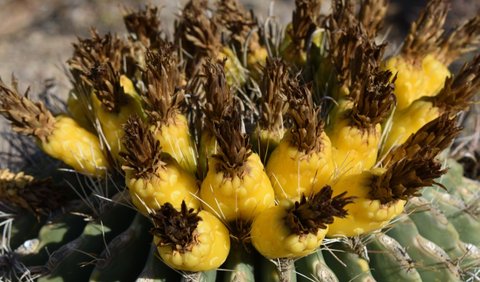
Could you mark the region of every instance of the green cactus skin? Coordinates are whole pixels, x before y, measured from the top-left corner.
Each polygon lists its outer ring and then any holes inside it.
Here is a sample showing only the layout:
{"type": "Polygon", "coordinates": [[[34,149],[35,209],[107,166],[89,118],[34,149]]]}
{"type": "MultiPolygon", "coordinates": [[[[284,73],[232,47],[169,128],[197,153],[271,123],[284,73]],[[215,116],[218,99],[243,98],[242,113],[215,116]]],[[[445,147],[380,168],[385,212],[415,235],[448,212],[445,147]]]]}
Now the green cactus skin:
{"type": "Polygon", "coordinates": [[[415,265],[423,281],[460,281],[460,271],[456,266],[451,263],[451,260],[445,252],[438,246],[420,235],[417,228],[412,220],[405,216],[400,218],[386,234],[396,239],[401,245],[405,247],[410,257],[416,262],[415,265]]]}
{"type": "Polygon", "coordinates": [[[370,268],[367,260],[361,257],[352,250],[346,243],[341,242],[337,242],[328,246],[331,251],[324,251],[324,257],[327,264],[334,272],[337,276],[340,281],[375,281],[370,271],[370,268]]]}
{"type": "Polygon", "coordinates": [[[222,266],[219,272],[221,275],[221,280],[225,282],[251,282],[255,281],[254,270],[254,263],[255,261],[254,256],[253,249],[249,250],[245,250],[245,247],[241,244],[235,242],[231,244],[231,249],[226,261],[222,266]]]}
{"type": "Polygon", "coordinates": [[[410,219],[413,220],[420,234],[427,239],[433,242],[443,249],[453,260],[457,260],[463,257],[467,251],[464,247],[463,242],[460,241],[460,237],[455,228],[441,212],[430,204],[428,201],[422,198],[412,198],[407,206],[406,211],[409,215],[410,219]]]}
{"type": "Polygon", "coordinates": [[[368,246],[369,252],[370,264],[373,276],[379,281],[392,282],[421,282],[422,280],[414,265],[412,260],[401,244],[389,236],[382,233],[376,233],[370,238],[368,246]]]}
{"type": "Polygon", "coordinates": [[[150,248],[150,244],[152,237],[148,231],[152,226],[147,218],[140,214],[137,214],[129,228],[113,239],[108,245],[102,253],[90,277],[90,281],[131,281],[135,279],[144,266],[150,248]]]}
{"type": "Polygon", "coordinates": [[[445,192],[440,192],[438,189],[428,188],[424,189],[423,196],[430,201],[441,210],[456,229],[462,241],[468,243],[478,246],[480,245],[480,228],[480,220],[477,215],[467,212],[468,210],[466,204],[460,199],[445,192]]]}
{"type": "Polygon", "coordinates": [[[140,282],[158,282],[179,281],[181,278],[180,274],[176,272],[176,271],[169,267],[161,261],[157,253],[157,247],[152,242],[150,249],[148,257],[144,267],[142,271],[135,281],[140,282]]]}
{"type": "Polygon", "coordinates": [[[79,236],[82,232],[86,224],[85,219],[77,214],[68,213],[66,214],[61,214],[43,226],[38,233],[39,244],[33,249],[29,251],[29,253],[22,257],[22,262],[27,265],[40,265],[47,261],[50,253],[55,251],[65,244],[79,236]]]}
{"type": "Polygon", "coordinates": [[[297,274],[297,280],[301,282],[321,281],[326,282],[337,282],[339,281],[337,277],[333,271],[326,264],[321,250],[316,251],[316,252],[298,260],[295,263],[297,274]]]}
{"type": "Polygon", "coordinates": [[[41,218],[37,219],[33,214],[29,213],[24,213],[13,218],[10,241],[10,247],[15,248],[21,245],[25,241],[30,239],[35,238],[42,226],[45,222],[45,218],[41,218]]]}
{"type": "Polygon", "coordinates": [[[95,260],[105,247],[107,243],[127,227],[128,227],[135,214],[133,210],[121,205],[115,205],[105,211],[98,220],[88,223],[79,237],[60,248],[50,256],[47,266],[50,272],[48,276],[43,277],[38,280],[39,282],[54,281],[87,281],[93,269],[95,260]],[[84,267],[79,266],[84,265],[84,267]]]}
{"type": "Polygon", "coordinates": [[[278,263],[282,263],[280,259],[275,260],[275,263],[272,261],[265,258],[260,255],[259,254],[257,260],[258,266],[255,267],[256,273],[256,281],[271,282],[286,282],[284,281],[293,282],[297,281],[296,271],[293,265],[292,269],[283,271],[283,274],[277,267],[278,263]]]}

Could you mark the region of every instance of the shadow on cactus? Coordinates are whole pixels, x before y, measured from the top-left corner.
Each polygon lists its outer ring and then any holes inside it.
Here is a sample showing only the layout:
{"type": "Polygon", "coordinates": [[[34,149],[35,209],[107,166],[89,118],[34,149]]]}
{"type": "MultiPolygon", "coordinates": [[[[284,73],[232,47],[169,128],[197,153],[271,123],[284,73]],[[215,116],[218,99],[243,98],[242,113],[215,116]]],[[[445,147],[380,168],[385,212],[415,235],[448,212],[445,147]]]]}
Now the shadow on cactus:
{"type": "Polygon", "coordinates": [[[378,41],[387,9],[385,1],[332,1],[331,14],[321,14],[321,0],[296,0],[291,22],[283,29],[270,17],[264,23],[234,0],[220,0],[211,5],[205,0],[190,0],[180,13],[172,38],[164,31],[159,8],[149,5],[137,11],[124,9],[127,35],[101,34],[92,29],[90,38],[78,38],[66,67],[72,86],[64,112],[56,113],[21,90],[15,77],[10,85],[0,79],[0,113],[10,122],[13,130],[11,144],[21,144],[28,135],[43,153],[42,159],[56,159],[57,169],[48,179],[33,170],[26,171],[10,158],[0,169],[0,206],[1,228],[0,275],[8,281],[371,281],[477,281],[480,276],[480,240],[479,183],[464,177],[462,167],[449,157],[449,148],[461,131],[457,117],[468,109],[480,87],[480,55],[476,55],[455,74],[449,71],[450,64],[480,46],[480,15],[446,33],[443,27],[449,4],[443,0],[430,0],[411,28],[399,52],[385,55],[386,43],[378,41]]]}

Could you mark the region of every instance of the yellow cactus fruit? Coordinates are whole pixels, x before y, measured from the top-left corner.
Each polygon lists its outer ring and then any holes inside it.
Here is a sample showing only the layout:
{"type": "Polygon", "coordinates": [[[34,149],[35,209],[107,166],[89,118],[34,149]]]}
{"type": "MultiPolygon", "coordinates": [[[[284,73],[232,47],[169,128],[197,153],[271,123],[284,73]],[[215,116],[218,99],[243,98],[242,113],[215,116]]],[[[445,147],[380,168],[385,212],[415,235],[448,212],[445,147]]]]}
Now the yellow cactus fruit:
{"type": "Polygon", "coordinates": [[[217,168],[222,168],[222,161],[214,158],[210,160],[208,173],[202,183],[200,195],[204,203],[203,205],[204,209],[213,213],[228,222],[237,219],[250,220],[264,210],[274,205],[274,195],[271,183],[265,172],[262,164],[258,155],[252,152],[241,167],[243,171],[232,175],[217,168]]]}
{"type": "Polygon", "coordinates": [[[60,115],[55,118],[54,126],[53,130],[46,141],[40,141],[40,146],[44,152],[53,157],[61,160],[73,168],[78,172],[89,175],[96,176],[104,176],[109,167],[109,163],[102,150],[99,140],[95,135],[81,127],[76,121],[69,117],[60,115]]]}
{"type": "Polygon", "coordinates": [[[146,85],[145,91],[141,94],[144,101],[145,111],[151,124],[153,125],[152,129],[157,140],[159,140],[164,152],[170,154],[179,164],[184,169],[194,175],[197,170],[197,152],[189,130],[189,126],[186,117],[181,110],[185,97],[182,89],[183,83],[183,75],[178,67],[178,60],[172,44],[164,42],[162,48],[155,52],[147,52],[146,59],[147,69],[143,74],[143,78],[146,85]]]}
{"type": "Polygon", "coordinates": [[[351,202],[351,198],[347,197],[343,194],[332,198],[332,191],[329,186],[325,186],[317,193],[310,197],[302,196],[301,200],[293,204],[284,203],[278,206],[271,207],[263,212],[254,219],[251,229],[251,238],[253,246],[264,256],[269,259],[284,258],[299,258],[307,255],[319,248],[328,230],[328,224],[333,223],[333,217],[344,217],[346,213],[343,207],[351,202]]]}
{"type": "Polygon", "coordinates": [[[390,151],[381,162],[381,167],[370,169],[357,174],[344,176],[331,186],[335,194],[343,193],[348,190],[348,195],[356,197],[353,204],[349,205],[347,217],[334,220],[329,229],[327,236],[354,236],[364,234],[384,227],[396,216],[403,212],[403,208],[408,198],[419,195],[419,189],[435,184],[440,185],[435,180],[445,172],[435,158],[437,154],[449,146],[454,137],[458,135],[460,129],[455,126],[455,120],[451,119],[446,114],[424,126],[407,140],[404,144],[390,151]]]}
{"type": "Polygon", "coordinates": [[[187,3],[184,7],[181,13],[181,18],[179,19],[174,31],[175,43],[183,48],[183,53],[189,55],[183,57],[185,64],[185,72],[187,80],[203,74],[203,64],[210,60],[223,60],[226,56],[221,53],[224,47],[222,43],[222,29],[217,20],[211,18],[211,14],[206,12],[210,10],[207,0],[194,0],[187,3]]]}
{"type": "MultiPolygon", "coordinates": [[[[212,19],[218,23],[217,27],[222,29],[226,47],[227,46],[231,46],[240,62],[243,62],[247,67],[250,72],[249,75],[255,79],[258,78],[268,56],[268,52],[265,47],[260,44],[260,37],[257,29],[255,29],[256,24],[256,20],[253,16],[253,14],[246,10],[238,0],[222,0],[216,2],[217,7],[212,19]]],[[[229,75],[227,72],[227,79],[230,83],[229,75]]]]}
{"type": "Polygon", "coordinates": [[[339,108],[334,114],[331,120],[331,125],[327,130],[328,135],[334,147],[332,155],[335,165],[337,168],[336,175],[341,176],[347,174],[354,174],[359,173],[365,169],[369,169],[375,165],[380,145],[382,130],[381,125],[390,114],[394,106],[395,100],[393,92],[393,85],[390,81],[391,73],[387,71],[383,72],[373,68],[370,74],[368,73],[362,74],[364,78],[362,83],[354,83],[351,87],[352,95],[349,96],[350,99],[339,103],[339,108]]]}
{"type": "Polygon", "coordinates": [[[295,10],[293,11],[291,23],[288,24],[285,29],[285,35],[280,47],[280,54],[285,60],[298,66],[303,66],[307,61],[308,42],[318,43],[321,38],[312,38],[312,34],[320,35],[314,32],[318,30],[318,26],[321,8],[321,0],[315,0],[313,1],[295,1],[295,10]]]}
{"type": "Polygon", "coordinates": [[[118,113],[109,111],[103,107],[103,103],[98,99],[96,95],[92,93],[91,99],[92,101],[92,107],[95,115],[99,122],[101,127],[98,129],[102,131],[99,133],[104,139],[108,147],[109,152],[113,156],[115,160],[120,161],[120,152],[124,151],[121,141],[124,135],[123,126],[127,120],[130,116],[136,113],[132,107],[122,107],[118,113]]]}
{"type": "Polygon", "coordinates": [[[13,129],[18,132],[36,137],[39,145],[43,151],[54,158],[59,159],[80,173],[98,177],[105,175],[109,167],[109,163],[103,152],[98,138],[90,132],[83,128],[74,120],[67,116],[61,115],[54,117],[45,107],[41,102],[35,103],[28,99],[26,95],[22,97],[18,92],[17,83],[14,79],[12,89],[8,88],[0,79],[0,111],[6,118],[12,122],[13,129]]]}
{"type": "MultiPolygon", "coordinates": [[[[101,126],[101,135],[105,138],[109,151],[114,159],[121,162],[119,153],[123,151],[122,140],[124,133],[123,126],[129,117],[134,114],[142,116],[142,111],[137,102],[131,96],[126,94],[123,87],[120,83],[121,75],[114,69],[112,64],[110,62],[96,67],[92,69],[88,77],[89,82],[91,83],[94,89],[91,95],[91,100],[93,111],[101,126]]],[[[129,89],[127,84],[126,89],[129,89]]]]}
{"type": "Polygon", "coordinates": [[[218,143],[219,154],[212,156],[209,160],[208,172],[201,185],[201,189],[200,194],[203,201],[203,205],[204,209],[216,215],[227,222],[238,220],[250,221],[264,210],[274,205],[274,192],[259,156],[251,151],[247,135],[241,132],[241,116],[237,109],[231,109],[234,111],[229,115],[224,117],[223,121],[215,125],[214,132],[216,136],[218,143]]]}
{"type": "Polygon", "coordinates": [[[143,109],[141,96],[139,95],[134,85],[132,80],[127,77],[128,76],[121,74],[119,80],[120,86],[121,86],[125,94],[129,96],[134,100],[129,102],[131,103],[133,108],[135,109],[134,112],[139,115],[143,118],[145,118],[145,115],[143,109]]]}
{"type": "Polygon", "coordinates": [[[453,116],[460,111],[465,110],[471,103],[471,99],[480,85],[480,54],[473,60],[465,65],[457,75],[447,79],[443,88],[438,94],[432,97],[426,97],[415,101],[408,107],[402,110],[397,110],[393,116],[392,121],[392,126],[384,143],[383,150],[384,154],[395,146],[403,144],[411,135],[415,133],[426,124],[443,114],[448,113],[453,116]]]}
{"type": "Polygon", "coordinates": [[[335,169],[332,157],[332,145],[328,137],[323,130],[323,123],[318,116],[319,112],[319,108],[314,108],[310,92],[307,87],[295,85],[292,94],[297,96],[290,99],[290,107],[287,113],[294,127],[288,131],[280,143],[272,153],[266,166],[266,170],[275,191],[275,195],[277,199],[289,199],[293,201],[298,201],[302,195],[312,195],[314,186],[322,186],[330,182],[334,174],[335,169]]]}
{"type": "Polygon", "coordinates": [[[238,87],[246,83],[247,76],[247,71],[242,65],[237,56],[232,49],[228,48],[229,47],[224,47],[218,55],[218,61],[225,61],[224,65],[226,78],[228,85],[238,87]]]}
{"type": "MultiPolygon", "coordinates": [[[[69,115],[80,125],[84,128],[90,131],[95,132],[95,130],[91,121],[91,114],[89,109],[90,101],[85,99],[83,95],[79,95],[72,90],[69,94],[67,100],[67,110],[69,115]]],[[[87,98],[90,99],[90,97],[87,98]]]]}
{"type": "Polygon", "coordinates": [[[332,185],[335,194],[344,193],[348,190],[348,195],[355,197],[353,203],[347,207],[348,215],[344,218],[336,218],[333,223],[329,225],[328,236],[345,236],[349,237],[364,234],[374,230],[380,229],[387,225],[391,219],[403,212],[403,208],[406,202],[405,200],[399,200],[383,203],[377,199],[370,199],[369,195],[371,178],[381,175],[386,171],[382,169],[374,169],[371,171],[365,171],[362,173],[348,175],[340,178],[337,182],[332,185]]]}
{"type": "Polygon", "coordinates": [[[422,97],[429,97],[434,96],[442,89],[446,79],[452,75],[448,69],[449,64],[461,55],[470,51],[475,48],[480,37],[480,17],[476,16],[448,33],[444,31],[444,25],[449,7],[448,2],[442,1],[429,1],[425,9],[416,21],[412,23],[410,30],[399,54],[387,60],[384,64],[384,68],[389,70],[397,76],[395,83],[395,93],[397,97],[397,109],[402,110],[408,107],[416,100],[422,97]]]}
{"type": "Polygon", "coordinates": [[[287,98],[289,89],[288,84],[290,77],[286,63],[279,59],[269,59],[266,62],[260,87],[261,92],[260,107],[260,116],[255,130],[252,135],[252,144],[254,149],[260,156],[263,162],[266,163],[270,154],[278,145],[283,137],[285,132],[284,123],[284,116],[288,108],[287,98]]]}
{"type": "Polygon", "coordinates": [[[197,172],[197,161],[195,145],[192,140],[192,137],[189,132],[188,122],[185,116],[181,114],[177,114],[171,123],[152,130],[154,130],[155,136],[162,146],[164,152],[169,154],[178,162],[181,167],[193,175],[197,172]]]}
{"type": "Polygon", "coordinates": [[[442,89],[446,79],[452,75],[446,66],[432,55],[427,55],[417,65],[407,61],[400,56],[392,57],[385,62],[384,68],[396,74],[395,87],[394,91],[397,99],[397,109],[401,110],[406,108],[419,98],[429,96],[434,96],[442,89]]]}
{"type": "Polygon", "coordinates": [[[199,162],[198,173],[201,178],[205,176],[208,170],[208,159],[214,154],[218,153],[218,144],[214,132],[214,124],[221,122],[228,111],[233,105],[234,97],[226,81],[224,67],[222,63],[213,63],[209,61],[203,66],[206,78],[204,83],[205,93],[205,105],[202,109],[205,116],[200,142],[199,151],[199,162]]]}
{"type": "Polygon", "coordinates": [[[226,259],[230,250],[230,239],[229,231],[218,218],[206,211],[195,212],[193,209],[188,209],[186,204],[182,203],[180,211],[174,208],[170,203],[166,203],[157,211],[150,214],[154,224],[152,231],[154,238],[154,242],[163,261],[169,266],[174,269],[183,271],[194,272],[206,271],[216,269],[221,266],[226,259]]]}
{"type": "Polygon", "coordinates": [[[175,208],[179,209],[183,201],[190,208],[197,209],[201,206],[197,196],[198,190],[198,186],[196,180],[193,175],[182,169],[176,161],[168,155],[163,154],[159,143],[154,137],[148,125],[143,123],[138,116],[133,116],[127,122],[125,126],[125,133],[124,144],[127,152],[121,154],[125,161],[125,165],[122,167],[125,172],[125,181],[128,188],[133,203],[142,214],[147,214],[151,211],[156,210],[162,205],[168,202],[175,208]]]}

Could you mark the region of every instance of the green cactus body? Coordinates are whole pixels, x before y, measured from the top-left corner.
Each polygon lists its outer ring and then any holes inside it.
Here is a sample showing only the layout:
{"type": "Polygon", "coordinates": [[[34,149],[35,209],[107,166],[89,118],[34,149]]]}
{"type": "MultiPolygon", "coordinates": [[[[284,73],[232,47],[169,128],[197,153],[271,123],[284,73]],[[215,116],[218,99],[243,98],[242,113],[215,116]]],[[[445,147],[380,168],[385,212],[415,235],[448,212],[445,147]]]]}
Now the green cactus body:
{"type": "Polygon", "coordinates": [[[404,281],[419,282],[423,280],[414,265],[414,261],[410,257],[401,244],[394,239],[385,234],[379,233],[372,236],[368,245],[370,261],[373,276],[379,281],[399,282],[404,281]]]}
{"type": "Polygon", "coordinates": [[[0,281],[66,281],[213,282],[379,281],[392,282],[478,281],[480,271],[480,182],[465,177],[462,165],[451,158],[449,147],[460,134],[457,117],[474,104],[473,97],[480,89],[480,55],[476,55],[455,74],[448,71],[449,65],[466,52],[480,49],[480,19],[478,15],[446,34],[443,26],[448,8],[445,0],[429,0],[398,52],[387,58],[380,30],[388,1],[296,0],[291,22],[282,29],[270,15],[265,21],[244,9],[238,0],[189,0],[181,11],[171,38],[158,14],[160,9],[150,4],[137,11],[125,9],[126,37],[92,31],[90,37],[76,41],[67,69],[72,84],[65,114],[54,115],[43,101],[35,101],[27,91],[21,94],[15,78],[9,86],[0,78],[0,114],[8,120],[15,132],[32,138],[32,150],[13,134],[8,137],[17,153],[1,152],[0,181],[0,281]],[[174,138],[155,138],[157,126],[166,124],[172,132],[182,131],[191,142],[188,172],[166,169],[173,148],[182,142],[174,138]],[[37,149],[55,153],[56,162],[42,154],[37,163],[37,149]],[[322,2],[331,2],[331,15],[322,15],[322,2]],[[187,192],[178,185],[156,187],[160,183],[188,183],[187,192]],[[150,204],[138,195],[151,195],[150,204]],[[76,126],[60,126],[65,119],[76,126]],[[131,177],[138,185],[125,186],[131,177]],[[189,210],[188,197],[196,203],[189,210]]]}
{"type": "Polygon", "coordinates": [[[356,253],[347,245],[344,243],[335,243],[328,246],[329,250],[324,251],[324,255],[327,265],[336,273],[339,280],[342,281],[375,281],[374,277],[372,276],[370,268],[369,263],[366,259],[361,257],[356,253]]]}
{"type": "Polygon", "coordinates": [[[74,240],[64,245],[51,255],[47,264],[50,274],[39,279],[41,282],[52,281],[73,281],[71,280],[83,281],[88,280],[90,274],[94,267],[94,257],[91,255],[97,256],[102,252],[106,244],[128,226],[134,214],[131,210],[123,206],[117,206],[110,208],[99,220],[87,224],[84,229],[82,234],[74,240]],[[86,266],[78,268],[82,264],[86,266]],[[118,220],[119,217],[124,220],[118,220]]]}
{"type": "Polygon", "coordinates": [[[142,269],[146,261],[150,248],[150,244],[152,237],[148,232],[151,227],[151,225],[147,218],[138,213],[129,227],[113,239],[109,243],[100,256],[90,277],[89,281],[130,281],[134,280],[142,269]],[[131,257],[137,258],[132,261],[131,257]]]}
{"type": "Polygon", "coordinates": [[[255,281],[254,270],[254,264],[255,260],[254,257],[253,250],[245,250],[244,246],[238,243],[232,243],[229,256],[224,264],[224,269],[226,270],[220,272],[222,281],[227,282],[251,282],[255,281]]]}
{"type": "Polygon", "coordinates": [[[480,233],[480,221],[477,215],[468,212],[466,204],[458,198],[447,193],[431,188],[429,188],[424,190],[424,197],[435,204],[445,215],[449,221],[456,229],[462,241],[473,244],[477,246],[480,244],[480,237],[476,235],[480,233]]]}
{"type": "Polygon", "coordinates": [[[445,252],[438,246],[423,237],[419,234],[414,222],[407,217],[403,217],[386,233],[394,238],[405,247],[408,253],[416,263],[416,268],[422,278],[423,281],[460,281],[460,271],[456,266],[452,264],[451,260],[445,252]]]}
{"type": "Polygon", "coordinates": [[[339,280],[332,269],[326,264],[321,250],[319,250],[314,253],[298,260],[295,263],[296,268],[297,272],[297,280],[302,282],[311,281],[339,282],[339,280]]]}
{"type": "Polygon", "coordinates": [[[181,278],[180,274],[176,272],[160,260],[157,254],[157,247],[153,244],[151,244],[150,250],[144,267],[142,271],[139,275],[136,280],[138,282],[160,282],[177,281],[181,278]]]}

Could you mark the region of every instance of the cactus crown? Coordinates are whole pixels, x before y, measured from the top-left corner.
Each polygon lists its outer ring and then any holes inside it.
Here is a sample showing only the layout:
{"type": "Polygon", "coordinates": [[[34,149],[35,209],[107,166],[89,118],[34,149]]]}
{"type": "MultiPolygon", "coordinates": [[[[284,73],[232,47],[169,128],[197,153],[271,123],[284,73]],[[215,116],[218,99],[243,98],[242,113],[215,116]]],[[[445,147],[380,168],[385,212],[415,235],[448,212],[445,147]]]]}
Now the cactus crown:
{"type": "Polygon", "coordinates": [[[394,84],[391,79],[392,73],[389,71],[381,71],[377,68],[373,73],[364,73],[365,78],[355,81],[355,88],[358,89],[358,94],[354,95],[353,108],[346,113],[352,125],[361,129],[371,129],[375,128],[375,125],[383,122],[388,116],[393,108],[395,103],[394,84]]]}
{"type": "Polygon", "coordinates": [[[120,73],[114,69],[114,67],[110,61],[103,64],[95,65],[91,70],[85,80],[95,91],[96,96],[100,101],[104,109],[110,112],[117,113],[119,112],[122,106],[128,103],[129,99],[120,83],[120,73]]]}
{"type": "Polygon", "coordinates": [[[439,153],[448,148],[455,137],[457,137],[461,130],[461,128],[455,125],[456,120],[451,118],[448,113],[439,117],[428,123],[420,129],[414,134],[413,134],[401,145],[393,149],[385,156],[381,162],[382,166],[387,167],[396,162],[398,162],[404,158],[413,159],[417,157],[423,158],[434,159],[439,153]]]}
{"type": "Polygon", "coordinates": [[[236,176],[241,177],[245,174],[245,165],[249,156],[252,154],[251,147],[249,140],[249,136],[244,132],[241,111],[236,107],[232,107],[231,111],[218,122],[214,122],[214,133],[219,146],[219,154],[213,155],[218,161],[216,170],[224,172],[227,176],[232,178],[236,176]]]}
{"type": "Polygon", "coordinates": [[[158,176],[157,174],[158,168],[163,167],[166,163],[162,160],[164,159],[159,141],[155,139],[152,132],[149,127],[149,125],[145,123],[135,114],[128,119],[124,126],[125,136],[124,134],[123,142],[126,152],[121,152],[120,155],[124,159],[125,163],[123,167],[127,169],[132,170],[137,178],[148,178],[154,176],[158,176]]]}
{"type": "Polygon", "coordinates": [[[92,28],[91,33],[91,38],[82,39],[78,37],[78,43],[73,43],[74,51],[73,56],[66,62],[68,63],[70,72],[73,76],[75,82],[79,83],[88,76],[92,68],[109,62],[112,66],[114,70],[119,71],[122,69],[123,60],[123,56],[128,52],[128,48],[123,41],[118,38],[118,36],[108,33],[101,37],[96,30],[92,28]]]}
{"type": "Polygon", "coordinates": [[[221,43],[221,34],[216,22],[208,18],[206,14],[208,6],[208,1],[204,0],[190,0],[183,9],[181,18],[175,27],[175,42],[182,47],[183,50],[186,54],[186,72],[189,78],[190,77],[199,72],[204,61],[207,57],[216,58],[218,53],[222,46],[221,43]]]}
{"type": "Polygon", "coordinates": [[[164,41],[161,48],[157,51],[148,51],[146,55],[146,60],[147,68],[143,75],[143,80],[146,85],[146,90],[142,93],[142,97],[145,102],[145,110],[149,118],[152,123],[156,122],[160,124],[168,124],[173,121],[175,116],[179,113],[179,108],[184,101],[184,94],[181,88],[182,80],[182,75],[178,67],[178,59],[173,45],[164,41]]]}
{"type": "Polygon", "coordinates": [[[419,190],[423,187],[430,186],[434,184],[444,187],[439,183],[434,180],[447,172],[442,168],[441,164],[434,160],[436,156],[450,145],[453,140],[460,132],[460,128],[455,126],[455,120],[445,114],[427,124],[410,137],[405,143],[389,152],[382,162],[387,170],[383,174],[372,176],[371,189],[369,194],[372,199],[378,199],[383,205],[398,199],[406,200],[411,197],[419,195],[419,190]]]}
{"type": "Polygon", "coordinates": [[[422,12],[419,18],[412,25],[406,39],[401,51],[404,57],[409,59],[415,63],[419,63],[418,59],[422,59],[425,56],[432,53],[436,55],[444,64],[448,65],[461,55],[472,51],[480,42],[480,16],[477,15],[461,25],[457,26],[448,36],[443,29],[447,14],[450,5],[444,0],[433,0],[428,2],[426,7],[422,12]]]}
{"type": "Polygon", "coordinates": [[[291,78],[288,71],[288,68],[285,62],[280,59],[267,59],[261,86],[261,91],[262,95],[261,100],[261,113],[259,119],[259,124],[262,129],[272,130],[271,131],[283,128],[283,117],[286,113],[288,106],[287,100],[289,95],[288,91],[292,89],[288,85],[291,78]]]}
{"type": "Polygon", "coordinates": [[[321,136],[324,130],[324,122],[321,120],[319,114],[321,108],[314,106],[311,93],[309,89],[306,85],[302,86],[295,82],[290,84],[292,97],[290,99],[290,106],[286,116],[293,125],[290,131],[290,142],[297,147],[299,151],[309,154],[315,152],[321,152],[323,145],[321,136]]]}
{"type": "Polygon", "coordinates": [[[214,63],[208,60],[204,66],[205,77],[204,84],[206,102],[203,110],[206,117],[205,122],[205,127],[213,133],[213,126],[214,122],[220,122],[233,105],[234,98],[228,85],[227,84],[224,69],[224,63],[214,63]]]}
{"type": "Polygon", "coordinates": [[[9,88],[0,78],[0,111],[12,124],[13,130],[22,134],[35,136],[43,142],[47,142],[49,137],[55,129],[55,118],[42,102],[37,102],[35,103],[28,98],[29,89],[27,89],[23,96],[18,93],[18,84],[16,78],[12,76],[12,88],[9,88]]]}
{"type": "Polygon", "coordinates": [[[443,0],[432,0],[427,3],[427,5],[416,21],[412,23],[410,30],[406,38],[400,53],[405,57],[417,63],[417,59],[421,59],[428,54],[436,52],[443,33],[443,25],[444,25],[449,7],[447,1],[443,0]]]}
{"type": "Polygon", "coordinates": [[[293,207],[289,209],[285,219],[287,225],[294,234],[303,235],[310,233],[315,235],[319,229],[326,229],[328,224],[333,223],[334,217],[344,217],[348,214],[344,207],[348,204],[353,202],[354,197],[346,197],[346,192],[340,194],[334,197],[332,197],[333,192],[330,186],[327,185],[314,195],[308,198],[303,195],[300,201],[295,203],[293,207]]]}
{"type": "Polygon", "coordinates": [[[475,59],[464,65],[460,72],[454,77],[450,77],[446,79],[444,87],[436,96],[424,98],[432,103],[437,107],[441,109],[445,112],[450,112],[455,113],[466,109],[471,103],[471,99],[480,86],[480,54],[475,59]]]}
{"type": "Polygon", "coordinates": [[[159,238],[159,246],[168,246],[177,251],[182,253],[191,250],[196,239],[196,232],[195,231],[198,225],[198,222],[202,220],[194,210],[195,209],[188,209],[184,201],[183,200],[181,207],[181,211],[177,211],[169,202],[161,206],[160,209],[150,214],[150,218],[152,219],[154,226],[151,231],[153,235],[159,238]]]}

